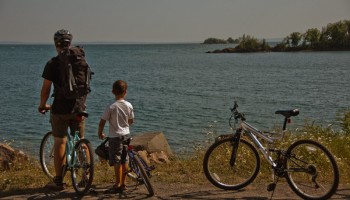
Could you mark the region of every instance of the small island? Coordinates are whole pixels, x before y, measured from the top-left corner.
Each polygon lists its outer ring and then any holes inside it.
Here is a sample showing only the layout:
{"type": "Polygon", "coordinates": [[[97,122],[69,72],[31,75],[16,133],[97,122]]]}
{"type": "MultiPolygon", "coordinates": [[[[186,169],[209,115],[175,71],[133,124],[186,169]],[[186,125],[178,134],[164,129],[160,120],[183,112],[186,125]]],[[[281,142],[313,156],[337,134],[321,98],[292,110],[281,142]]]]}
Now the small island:
{"type": "Polygon", "coordinates": [[[271,47],[265,39],[260,40],[252,36],[243,34],[243,36],[239,38],[234,40],[231,37],[227,40],[213,38],[209,38],[204,41],[204,44],[220,44],[237,43],[237,46],[230,48],[221,49],[212,51],[208,51],[207,53],[238,53],[261,52],[283,52],[306,51],[346,51],[350,50],[350,20],[342,20],[335,23],[330,23],[325,27],[320,30],[316,28],[312,28],[308,29],[305,33],[295,32],[292,33],[283,39],[282,42],[276,44],[275,46],[271,47]]]}

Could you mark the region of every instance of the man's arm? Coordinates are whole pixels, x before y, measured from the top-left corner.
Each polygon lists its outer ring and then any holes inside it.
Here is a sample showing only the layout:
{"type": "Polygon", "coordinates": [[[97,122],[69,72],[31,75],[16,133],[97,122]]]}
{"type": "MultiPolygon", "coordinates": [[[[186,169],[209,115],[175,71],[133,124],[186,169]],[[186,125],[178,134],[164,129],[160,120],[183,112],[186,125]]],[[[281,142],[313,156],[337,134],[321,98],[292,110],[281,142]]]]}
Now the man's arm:
{"type": "Polygon", "coordinates": [[[47,101],[50,95],[52,81],[45,79],[44,80],[42,86],[40,98],[40,103],[38,109],[38,110],[40,113],[44,113],[46,111],[50,109],[50,105],[46,104],[47,101]]]}

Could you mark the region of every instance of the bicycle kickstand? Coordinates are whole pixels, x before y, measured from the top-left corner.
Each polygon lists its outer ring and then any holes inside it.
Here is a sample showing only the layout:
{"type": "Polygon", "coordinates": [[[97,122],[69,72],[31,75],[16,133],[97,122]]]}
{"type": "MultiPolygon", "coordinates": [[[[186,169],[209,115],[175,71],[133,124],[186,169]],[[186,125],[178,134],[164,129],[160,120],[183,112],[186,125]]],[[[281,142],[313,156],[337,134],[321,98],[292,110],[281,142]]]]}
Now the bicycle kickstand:
{"type": "Polygon", "coordinates": [[[270,200],[272,200],[274,194],[275,188],[276,190],[277,183],[279,180],[279,176],[277,176],[277,177],[274,181],[274,182],[269,184],[267,187],[267,191],[271,192],[272,191],[270,198],[270,200]]]}

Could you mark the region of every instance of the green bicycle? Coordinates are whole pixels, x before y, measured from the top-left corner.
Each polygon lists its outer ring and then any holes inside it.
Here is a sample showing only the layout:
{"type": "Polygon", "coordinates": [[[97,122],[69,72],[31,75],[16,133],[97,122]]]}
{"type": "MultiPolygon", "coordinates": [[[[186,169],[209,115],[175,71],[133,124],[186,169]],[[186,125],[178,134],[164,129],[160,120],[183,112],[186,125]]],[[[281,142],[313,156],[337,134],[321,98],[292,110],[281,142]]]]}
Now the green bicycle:
{"type": "MultiPolygon", "coordinates": [[[[91,186],[93,180],[94,172],[94,158],[93,149],[91,143],[86,139],[80,139],[78,135],[79,131],[76,131],[72,136],[69,132],[67,135],[66,149],[66,163],[63,168],[62,177],[65,177],[67,170],[71,172],[72,185],[77,194],[82,195],[86,194],[89,190],[91,186]]],[[[40,147],[40,163],[43,170],[46,175],[51,179],[53,179],[55,173],[54,168],[54,137],[51,131],[46,133],[42,140],[40,147]]],[[[81,115],[87,117],[87,112],[81,115]]]]}

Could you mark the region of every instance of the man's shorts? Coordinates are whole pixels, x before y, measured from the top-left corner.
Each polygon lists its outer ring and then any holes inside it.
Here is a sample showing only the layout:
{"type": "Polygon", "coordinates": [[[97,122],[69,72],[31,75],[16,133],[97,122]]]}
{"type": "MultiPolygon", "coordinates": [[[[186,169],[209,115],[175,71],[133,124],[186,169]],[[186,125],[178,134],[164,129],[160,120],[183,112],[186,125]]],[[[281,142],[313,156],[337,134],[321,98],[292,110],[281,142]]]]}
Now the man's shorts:
{"type": "Polygon", "coordinates": [[[55,137],[62,138],[66,137],[68,132],[68,128],[70,128],[70,131],[73,136],[74,131],[79,131],[79,137],[82,138],[84,137],[84,132],[85,122],[84,118],[78,122],[77,115],[73,113],[71,114],[51,114],[50,120],[52,128],[52,132],[54,136],[55,137]]]}
{"type": "MultiPolygon", "coordinates": [[[[112,166],[116,164],[123,164],[127,162],[128,160],[127,155],[122,155],[123,151],[123,144],[122,142],[127,139],[127,136],[123,136],[119,137],[109,138],[109,165],[112,166]]],[[[124,153],[126,153],[125,151],[124,153]]]]}

